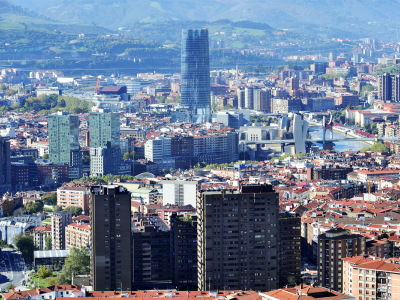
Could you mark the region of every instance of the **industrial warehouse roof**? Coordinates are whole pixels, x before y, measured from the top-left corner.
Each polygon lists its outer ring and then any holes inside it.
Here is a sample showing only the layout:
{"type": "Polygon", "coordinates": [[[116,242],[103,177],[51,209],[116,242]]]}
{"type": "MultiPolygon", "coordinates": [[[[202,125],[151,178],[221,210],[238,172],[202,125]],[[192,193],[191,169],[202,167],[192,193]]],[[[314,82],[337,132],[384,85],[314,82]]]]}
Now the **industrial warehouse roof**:
{"type": "Polygon", "coordinates": [[[41,250],[39,251],[34,251],[34,257],[35,259],[42,258],[52,258],[67,257],[69,253],[69,250],[41,250]]]}

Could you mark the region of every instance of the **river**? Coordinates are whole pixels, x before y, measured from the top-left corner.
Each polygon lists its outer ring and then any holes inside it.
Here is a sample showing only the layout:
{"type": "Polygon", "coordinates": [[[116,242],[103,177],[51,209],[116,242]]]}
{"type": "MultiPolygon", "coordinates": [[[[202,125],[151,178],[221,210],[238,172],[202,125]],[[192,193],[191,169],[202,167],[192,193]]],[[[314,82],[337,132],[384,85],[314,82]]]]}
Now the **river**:
{"type": "MultiPolygon", "coordinates": [[[[341,141],[339,142],[335,142],[335,146],[334,149],[340,152],[342,152],[348,150],[358,150],[365,147],[369,147],[370,146],[368,143],[356,141],[341,141]]],[[[310,127],[310,133],[311,137],[321,138],[322,140],[323,136],[323,128],[321,127],[310,127]]],[[[347,136],[343,134],[336,131],[334,131],[333,134],[333,138],[342,138],[347,137],[347,136]]],[[[329,130],[326,135],[326,138],[329,139],[331,138],[331,134],[329,130]]],[[[322,149],[322,143],[316,143],[316,144],[321,147],[319,148],[322,149]]]]}

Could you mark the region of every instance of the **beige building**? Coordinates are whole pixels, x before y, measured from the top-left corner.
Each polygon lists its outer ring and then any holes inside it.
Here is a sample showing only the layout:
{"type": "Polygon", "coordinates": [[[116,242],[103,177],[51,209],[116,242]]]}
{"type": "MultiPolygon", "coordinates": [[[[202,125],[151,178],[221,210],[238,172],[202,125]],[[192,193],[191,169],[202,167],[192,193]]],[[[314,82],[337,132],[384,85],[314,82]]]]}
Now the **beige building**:
{"type": "MultiPolygon", "coordinates": [[[[39,250],[46,250],[46,238],[49,237],[51,237],[51,226],[48,226],[48,225],[44,227],[35,227],[31,232],[31,234],[33,238],[35,247],[39,250]]],[[[47,250],[51,250],[52,249],[47,249],[47,250]]]]}
{"type": "Polygon", "coordinates": [[[396,258],[382,259],[371,256],[357,256],[351,257],[343,258],[343,292],[360,300],[391,300],[400,299],[400,259],[396,258]]]}
{"type": "Polygon", "coordinates": [[[65,228],[68,224],[72,223],[72,213],[69,211],[58,211],[53,213],[52,217],[51,215],[52,232],[51,230],[52,242],[52,249],[55,250],[64,250],[65,248],[65,228]]]}
{"type": "Polygon", "coordinates": [[[61,206],[64,209],[69,206],[76,207],[81,207],[84,212],[87,212],[89,208],[89,191],[90,185],[86,183],[75,182],[71,182],[65,184],[61,187],[57,189],[57,205],[61,206]]]}
{"type": "Polygon", "coordinates": [[[70,249],[74,247],[79,248],[84,247],[88,247],[90,243],[90,228],[89,226],[82,223],[72,223],[65,227],[65,234],[66,250],[70,249]]]}

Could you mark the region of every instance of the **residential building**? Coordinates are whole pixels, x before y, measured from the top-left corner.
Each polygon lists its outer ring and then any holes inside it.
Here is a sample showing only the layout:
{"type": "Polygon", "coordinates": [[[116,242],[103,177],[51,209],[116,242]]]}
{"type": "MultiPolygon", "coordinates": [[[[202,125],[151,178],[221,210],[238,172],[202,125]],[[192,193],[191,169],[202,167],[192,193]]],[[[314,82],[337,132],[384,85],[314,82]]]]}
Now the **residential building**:
{"type": "Polygon", "coordinates": [[[343,292],[357,299],[363,300],[370,299],[389,300],[400,299],[400,262],[398,258],[381,259],[374,256],[361,255],[352,257],[343,258],[343,292]]]}
{"type": "Polygon", "coordinates": [[[0,176],[0,194],[7,193],[5,192],[11,191],[11,173],[10,152],[10,143],[8,139],[3,137],[0,137],[0,171],[1,169],[0,176]]]}
{"type": "Polygon", "coordinates": [[[186,205],[190,205],[196,208],[197,187],[198,181],[170,180],[165,180],[161,182],[163,187],[163,205],[167,205],[167,204],[183,206],[186,205]]]}
{"type": "Polygon", "coordinates": [[[168,288],[171,283],[171,273],[170,252],[171,242],[170,229],[163,219],[158,216],[144,215],[141,213],[136,213],[133,218],[132,238],[133,242],[133,289],[139,289],[168,288]]]}
{"type": "Polygon", "coordinates": [[[83,212],[89,212],[89,202],[90,184],[86,183],[76,182],[71,182],[65,184],[57,189],[57,205],[62,207],[64,209],[67,207],[81,207],[83,212]]]}
{"type": "Polygon", "coordinates": [[[68,224],[72,223],[72,213],[69,211],[58,211],[53,213],[51,217],[51,223],[52,249],[55,250],[62,250],[66,249],[65,238],[65,229],[68,224]]]}
{"type": "Polygon", "coordinates": [[[338,291],[342,291],[343,287],[343,265],[342,258],[355,255],[359,255],[365,252],[366,244],[365,237],[358,234],[350,234],[350,232],[344,229],[338,228],[333,228],[318,236],[318,250],[319,256],[317,260],[319,285],[338,291]]]}
{"type": "Polygon", "coordinates": [[[182,31],[181,60],[181,105],[190,107],[193,111],[193,121],[196,123],[203,123],[211,120],[210,78],[209,55],[209,44],[208,29],[188,29],[182,31]]]}
{"type": "Polygon", "coordinates": [[[60,112],[48,116],[49,140],[49,158],[52,163],[65,163],[69,165],[69,179],[77,179],[82,177],[82,156],[80,152],[79,139],[79,116],[71,115],[67,112],[60,112]]]}
{"type": "Polygon", "coordinates": [[[301,284],[301,285],[293,287],[280,289],[264,293],[260,293],[260,296],[262,296],[262,299],[269,300],[285,300],[289,299],[310,300],[316,299],[321,300],[355,300],[356,298],[334,291],[332,289],[320,287],[318,286],[301,284]]]}
{"type": "Polygon", "coordinates": [[[197,290],[197,244],[197,217],[195,216],[188,217],[180,216],[175,213],[172,215],[170,223],[171,225],[171,266],[172,282],[178,289],[187,290],[197,290]]]}
{"type": "Polygon", "coordinates": [[[278,255],[277,251],[278,243],[277,239],[278,215],[278,196],[269,185],[245,185],[240,187],[240,191],[199,191],[197,199],[198,229],[198,290],[209,289],[213,290],[220,289],[261,290],[268,291],[278,288],[278,255]]]}
{"type": "Polygon", "coordinates": [[[301,218],[287,213],[281,213],[279,214],[278,246],[279,282],[278,287],[284,287],[289,283],[288,280],[292,277],[296,283],[301,283],[301,226],[301,218]]]}
{"type": "Polygon", "coordinates": [[[41,226],[41,216],[21,215],[20,216],[7,219],[0,220],[0,239],[10,245],[14,245],[14,237],[18,235],[24,234],[27,229],[31,227],[36,227],[41,226]]]}
{"type": "Polygon", "coordinates": [[[78,248],[82,248],[83,247],[88,248],[90,245],[90,227],[81,222],[76,222],[78,223],[72,223],[67,226],[66,225],[65,231],[66,249],[70,249],[74,247],[78,248]]]}
{"type": "Polygon", "coordinates": [[[51,226],[47,225],[48,226],[42,226],[33,228],[32,232],[31,230],[31,235],[33,238],[34,244],[37,250],[52,250],[50,249],[46,249],[46,241],[49,237],[51,240],[51,226]]]}
{"type": "Polygon", "coordinates": [[[132,278],[132,254],[131,219],[130,212],[131,198],[129,193],[125,188],[115,185],[106,185],[102,186],[93,186],[90,190],[90,226],[91,232],[90,236],[91,274],[93,289],[96,290],[113,291],[118,290],[131,290],[132,278]]]}

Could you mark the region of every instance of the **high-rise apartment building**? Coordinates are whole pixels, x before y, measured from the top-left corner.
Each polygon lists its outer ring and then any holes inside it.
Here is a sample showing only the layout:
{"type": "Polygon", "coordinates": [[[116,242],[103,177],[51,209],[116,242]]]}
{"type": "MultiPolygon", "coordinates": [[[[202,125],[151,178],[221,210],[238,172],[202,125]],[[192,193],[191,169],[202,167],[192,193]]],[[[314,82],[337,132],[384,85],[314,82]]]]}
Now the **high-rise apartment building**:
{"type": "Polygon", "coordinates": [[[79,117],[75,115],[71,115],[67,112],[59,112],[48,116],[49,146],[49,158],[54,163],[65,163],[69,165],[69,178],[72,179],[82,178],[82,157],[79,144],[79,117]]]}
{"type": "Polygon", "coordinates": [[[53,213],[51,217],[51,222],[52,226],[51,226],[52,248],[54,250],[62,250],[66,249],[65,236],[65,230],[66,226],[72,223],[72,213],[69,211],[58,211],[53,213]]]}
{"type": "Polygon", "coordinates": [[[90,150],[91,163],[90,172],[92,177],[105,175],[108,174],[118,174],[119,170],[121,157],[120,144],[120,131],[119,114],[110,112],[91,112],[89,115],[89,126],[90,136],[89,134],[91,152],[90,150]]]}
{"type": "Polygon", "coordinates": [[[245,108],[248,109],[254,109],[254,88],[252,87],[246,87],[245,90],[245,108]]]}
{"type": "Polygon", "coordinates": [[[400,75],[392,75],[388,73],[384,73],[383,75],[378,76],[378,99],[382,101],[385,101],[400,102],[400,75]]]}
{"type": "Polygon", "coordinates": [[[170,249],[171,243],[170,238],[170,228],[163,219],[158,216],[148,216],[138,213],[133,216],[133,231],[132,235],[133,245],[133,289],[142,289],[165,288],[171,284],[171,276],[170,249]]]}
{"type": "Polygon", "coordinates": [[[208,29],[202,29],[198,30],[194,29],[182,30],[181,61],[181,104],[190,107],[193,111],[193,121],[199,123],[210,121],[211,117],[210,79],[209,54],[209,44],[208,29]]]}
{"type": "Polygon", "coordinates": [[[240,191],[199,191],[197,201],[198,227],[198,290],[204,290],[231,289],[268,291],[278,288],[277,230],[278,224],[278,194],[273,191],[272,186],[266,185],[248,185],[240,187],[240,191]]]}
{"type": "Polygon", "coordinates": [[[317,260],[318,270],[318,284],[323,287],[327,287],[337,291],[342,291],[343,287],[342,278],[343,280],[343,263],[342,258],[364,254],[366,246],[365,237],[357,234],[350,234],[347,230],[339,228],[333,228],[318,236],[318,250],[319,256],[317,260]]]}
{"type": "Polygon", "coordinates": [[[10,151],[10,143],[7,138],[1,137],[0,138],[0,194],[7,193],[5,192],[11,191],[11,172],[10,151]]]}
{"type": "Polygon", "coordinates": [[[289,283],[288,281],[291,276],[299,284],[301,281],[301,221],[300,217],[294,216],[287,213],[279,213],[278,247],[279,278],[279,287],[283,287],[289,283]]]}
{"type": "Polygon", "coordinates": [[[271,90],[267,89],[253,89],[253,109],[257,111],[262,111],[267,113],[271,112],[271,90]]]}
{"type": "Polygon", "coordinates": [[[247,108],[245,106],[245,90],[243,89],[237,89],[238,104],[238,108],[241,109],[247,108]]]}
{"type": "Polygon", "coordinates": [[[197,290],[197,216],[190,217],[178,216],[176,213],[171,216],[171,263],[172,283],[180,290],[197,290]]]}
{"type": "Polygon", "coordinates": [[[91,231],[90,238],[91,260],[91,277],[94,290],[112,291],[117,290],[131,290],[132,278],[132,251],[131,218],[130,214],[131,198],[130,194],[126,189],[121,186],[113,185],[107,185],[103,186],[95,186],[91,187],[90,200],[90,227],[91,231]]]}

